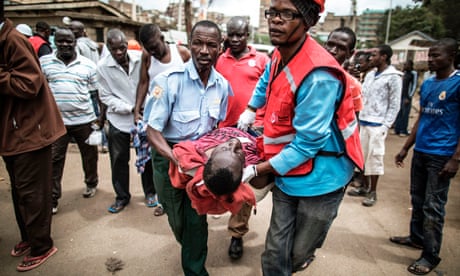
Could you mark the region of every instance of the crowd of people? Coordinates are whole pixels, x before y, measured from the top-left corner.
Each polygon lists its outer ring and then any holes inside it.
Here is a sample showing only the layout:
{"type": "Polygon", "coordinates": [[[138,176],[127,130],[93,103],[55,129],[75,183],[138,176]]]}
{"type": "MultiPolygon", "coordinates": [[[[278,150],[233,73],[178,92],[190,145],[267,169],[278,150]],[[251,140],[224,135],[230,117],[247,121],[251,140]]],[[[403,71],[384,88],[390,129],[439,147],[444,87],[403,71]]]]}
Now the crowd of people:
{"type": "Polygon", "coordinates": [[[240,259],[244,252],[243,237],[249,230],[249,220],[253,206],[270,191],[272,196],[271,218],[261,259],[261,269],[264,275],[287,275],[304,270],[315,260],[315,251],[323,245],[345,194],[364,197],[362,205],[372,208],[377,202],[377,183],[384,173],[385,140],[390,129],[407,140],[395,159],[396,166],[402,166],[410,148],[415,144],[411,167],[410,188],[412,211],[409,235],[390,237],[391,242],[421,250],[421,256],[407,267],[408,272],[419,275],[427,274],[439,264],[443,225],[450,180],[457,174],[460,158],[460,73],[454,66],[459,44],[452,38],[443,38],[433,43],[428,52],[428,68],[434,74],[419,87],[420,101],[419,116],[409,131],[409,115],[418,81],[413,62],[407,59],[402,72],[391,64],[392,48],[385,44],[366,51],[356,51],[356,35],[350,28],[340,27],[331,32],[323,46],[308,34],[324,10],[325,0],[273,0],[264,14],[269,26],[270,40],[275,49],[269,56],[248,45],[249,23],[245,17],[235,16],[228,21],[225,35],[213,21],[199,21],[192,27],[188,47],[167,43],[157,24],[146,24],[139,29],[139,44],[133,44],[120,29],[108,29],[103,50],[87,36],[83,22],[73,21],[54,32],[54,51],[49,40],[51,27],[45,22],[37,22],[34,33],[26,24],[15,24],[0,12],[0,101],[2,116],[0,123],[0,150],[10,178],[13,204],[21,239],[10,252],[13,257],[25,256],[17,267],[17,271],[27,271],[38,267],[58,251],[51,237],[51,217],[58,214],[58,202],[62,194],[62,179],[68,144],[77,143],[81,155],[85,186],[81,195],[89,200],[96,195],[99,180],[98,165],[98,146],[88,142],[88,136],[106,126],[107,132],[101,138],[100,144],[107,142],[115,200],[106,210],[116,215],[130,203],[129,179],[131,147],[135,148],[137,169],[140,174],[146,204],[158,216],[166,214],[170,228],[181,247],[181,264],[184,275],[209,275],[206,267],[208,231],[207,214],[231,213],[228,225],[230,240],[228,254],[231,259],[240,259]]]}

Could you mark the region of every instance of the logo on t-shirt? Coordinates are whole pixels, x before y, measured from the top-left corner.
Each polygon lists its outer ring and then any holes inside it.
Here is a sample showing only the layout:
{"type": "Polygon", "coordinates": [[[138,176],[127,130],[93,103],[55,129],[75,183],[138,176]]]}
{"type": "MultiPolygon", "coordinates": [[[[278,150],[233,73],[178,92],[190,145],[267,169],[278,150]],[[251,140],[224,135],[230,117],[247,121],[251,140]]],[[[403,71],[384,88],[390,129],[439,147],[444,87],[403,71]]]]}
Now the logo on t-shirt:
{"type": "Polygon", "coordinates": [[[248,66],[251,67],[255,67],[256,65],[256,61],[253,59],[252,59],[248,61],[248,66]]]}
{"type": "Polygon", "coordinates": [[[441,100],[441,101],[446,99],[446,91],[442,91],[439,95],[439,100],[441,100]]]}

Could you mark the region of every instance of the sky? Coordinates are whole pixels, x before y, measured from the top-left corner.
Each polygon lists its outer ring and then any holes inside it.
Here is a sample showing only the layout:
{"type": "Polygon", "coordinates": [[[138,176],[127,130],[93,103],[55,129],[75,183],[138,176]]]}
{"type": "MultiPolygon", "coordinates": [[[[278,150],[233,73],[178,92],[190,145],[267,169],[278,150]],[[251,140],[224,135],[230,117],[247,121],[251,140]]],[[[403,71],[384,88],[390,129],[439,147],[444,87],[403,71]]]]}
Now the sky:
{"type": "MultiPolygon", "coordinates": [[[[259,7],[259,0],[214,0],[209,10],[221,12],[228,16],[237,15],[249,15],[251,18],[251,25],[258,26],[259,13],[258,15],[259,7]]],[[[358,15],[362,13],[362,11],[368,8],[371,9],[375,9],[384,10],[389,8],[391,3],[393,8],[397,6],[405,7],[408,5],[412,6],[415,4],[410,0],[357,0],[357,9],[358,15]]],[[[351,8],[351,1],[343,0],[326,0],[325,12],[334,12],[337,15],[346,15],[350,14],[351,8]]],[[[178,0],[125,0],[125,2],[133,1],[137,4],[142,6],[145,9],[157,9],[163,11],[165,10],[169,2],[178,2],[178,0]]]]}

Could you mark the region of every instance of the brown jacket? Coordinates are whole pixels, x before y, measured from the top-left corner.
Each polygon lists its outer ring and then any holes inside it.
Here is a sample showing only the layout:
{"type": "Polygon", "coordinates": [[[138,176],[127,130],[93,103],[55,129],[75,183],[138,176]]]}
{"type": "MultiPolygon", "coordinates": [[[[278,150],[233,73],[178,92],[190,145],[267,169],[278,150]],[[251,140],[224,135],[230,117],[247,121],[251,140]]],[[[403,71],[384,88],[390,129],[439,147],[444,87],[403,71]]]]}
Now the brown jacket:
{"type": "Polygon", "coordinates": [[[38,59],[29,41],[14,28],[11,21],[6,19],[0,33],[0,155],[9,156],[37,150],[49,145],[66,133],[61,116],[47,82],[41,70],[38,59]]]}

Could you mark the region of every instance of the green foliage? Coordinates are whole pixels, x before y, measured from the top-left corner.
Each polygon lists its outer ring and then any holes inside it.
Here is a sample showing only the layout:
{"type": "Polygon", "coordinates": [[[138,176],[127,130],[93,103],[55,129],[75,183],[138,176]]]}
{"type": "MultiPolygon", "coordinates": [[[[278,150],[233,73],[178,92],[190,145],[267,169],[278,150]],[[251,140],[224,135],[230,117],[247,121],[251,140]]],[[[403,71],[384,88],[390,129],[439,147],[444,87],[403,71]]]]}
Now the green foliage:
{"type": "Polygon", "coordinates": [[[382,43],[374,43],[371,41],[366,41],[364,42],[358,41],[357,46],[356,48],[359,49],[367,49],[372,48],[382,43]]]}
{"type": "Polygon", "coordinates": [[[268,34],[264,34],[256,33],[254,35],[254,41],[252,42],[259,44],[271,45],[270,38],[268,34]]]}
{"type": "MultiPolygon", "coordinates": [[[[444,36],[446,31],[442,16],[437,13],[435,13],[424,7],[416,7],[409,8],[411,7],[406,8],[396,7],[392,12],[389,39],[391,41],[408,33],[414,31],[420,31],[435,38],[439,38],[444,36]]],[[[378,37],[378,44],[384,43],[387,25],[388,11],[387,11],[381,22],[381,23],[377,31],[378,37]]]]}
{"type": "MultiPolygon", "coordinates": [[[[410,8],[406,8],[396,7],[392,12],[391,25],[390,30],[389,41],[394,39],[411,31],[418,30],[423,32],[437,39],[444,37],[451,37],[460,41],[460,18],[458,14],[460,10],[460,0],[413,0],[414,3],[421,4],[421,6],[410,8]]],[[[381,23],[380,27],[377,32],[381,44],[384,41],[386,30],[387,15],[385,16],[381,23]]]]}
{"type": "Polygon", "coordinates": [[[418,2],[423,2],[422,6],[429,10],[434,14],[439,14],[442,19],[442,22],[445,28],[445,32],[444,36],[451,37],[460,40],[460,19],[459,15],[460,7],[460,1],[456,0],[418,0],[418,2]]]}
{"type": "Polygon", "coordinates": [[[324,45],[326,41],[322,40],[320,36],[315,35],[311,35],[312,38],[321,45],[324,45]]]}

